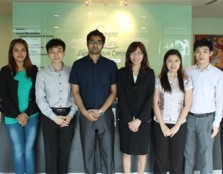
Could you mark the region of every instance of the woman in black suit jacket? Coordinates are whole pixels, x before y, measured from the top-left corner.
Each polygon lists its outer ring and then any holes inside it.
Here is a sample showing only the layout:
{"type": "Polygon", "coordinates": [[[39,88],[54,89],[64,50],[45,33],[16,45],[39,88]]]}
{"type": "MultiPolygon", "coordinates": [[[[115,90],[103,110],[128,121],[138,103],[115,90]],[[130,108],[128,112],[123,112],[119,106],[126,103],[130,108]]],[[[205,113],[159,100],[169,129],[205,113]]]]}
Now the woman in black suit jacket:
{"type": "Polygon", "coordinates": [[[154,72],[149,66],[147,54],[144,44],[140,42],[134,42],[129,45],[126,54],[126,58],[125,67],[121,68],[118,73],[118,100],[120,113],[119,114],[120,148],[123,154],[123,166],[125,174],[130,173],[131,167],[131,155],[138,155],[138,173],[144,173],[145,168],[146,164],[146,155],[148,152],[148,145],[150,137],[150,123],[152,119],[151,114],[155,81],[155,77],[154,72]]]}
{"type": "Polygon", "coordinates": [[[8,65],[4,66],[1,70],[0,75],[0,97],[2,101],[3,112],[5,117],[5,122],[9,135],[12,146],[13,154],[14,169],[16,174],[26,173],[31,174],[35,174],[35,157],[34,146],[37,133],[39,111],[35,99],[35,82],[38,69],[35,65],[32,65],[29,55],[28,46],[25,40],[19,38],[11,41],[8,54],[8,65]]]}

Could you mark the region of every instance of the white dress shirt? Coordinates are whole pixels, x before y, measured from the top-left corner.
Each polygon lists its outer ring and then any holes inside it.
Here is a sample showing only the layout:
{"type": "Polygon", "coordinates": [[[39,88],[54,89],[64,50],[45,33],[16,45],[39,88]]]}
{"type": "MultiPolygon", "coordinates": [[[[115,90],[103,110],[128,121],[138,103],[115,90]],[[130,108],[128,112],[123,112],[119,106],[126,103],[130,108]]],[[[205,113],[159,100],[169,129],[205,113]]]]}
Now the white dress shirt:
{"type": "Polygon", "coordinates": [[[63,65],[63,67],[61,71],[56,71],[54,67],[50,64],[49,66],[39,71],[37,75],[36,82],[36,101],[38,106],[43,114],[53,120],[55,119],[56,115],[52,110],[51,107],[58,108],[66,108],[71,107],[70,111],[68,115],[72,117],[73,117],[77,110],[77,107],[74,102],[71,90],[71,86],[69,82],[68,82],[71,69],[69,66],[63,65]]]}
{"type": "Polygon", "coordinates": [[[198,66],[194,65],[186,70],[187,73],[192,79],[194,87],[193,91],[192,104],[190,111],[191,112],[195,114],[202,114],[206,113],[215,112],[215,116],[213,124],[213,126],[219,127],[222,118],[223,104],[223,72],[221,71],[217,68],[210,64],[204,70],[200,70],[198,66]]]}

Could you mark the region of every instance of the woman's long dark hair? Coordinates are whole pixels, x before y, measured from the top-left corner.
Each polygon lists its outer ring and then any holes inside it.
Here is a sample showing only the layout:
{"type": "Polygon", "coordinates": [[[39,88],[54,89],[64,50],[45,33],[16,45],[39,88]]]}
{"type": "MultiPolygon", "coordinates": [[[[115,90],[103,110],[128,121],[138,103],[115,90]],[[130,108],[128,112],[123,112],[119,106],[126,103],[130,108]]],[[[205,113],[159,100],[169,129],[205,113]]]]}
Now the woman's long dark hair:
{"type": "Polygon", "coordinates": [[[175,56],[179,57],[180,61],[181,61],[180,66],[177,72],[177,76],[179,83],[180,90],[183,92],[185,92],[184,85],[184,77],[185,77],[182,65],[182,57],[179,51],[175,49],[170,49],[169,52],[168,50],[164,56],[162,69],[160,75],[160,77],[161,85],[165,92],[167,92],[171,93],[172,91],[171,87],[169,82],[167,72],[168,74],[168,69],[166,63],[167,60],[169,56],[173,55],[177,55],[175,56]]]}
{"type": "Polygon", "coordinates": [[[24,61],[24,65],[23,65],[26,71],[27,75],[27,77],[31,77],[32,71],[32,67],[31,58],[30,60],[29,54],[28,45],[26,41],[20,38],[16,39],[13,39],[10,44],[8,54],[8,66],[11,70],[11,72],[12,70],[14,77],[18,70],[18,67],[16,62],[13,56],[13,51],[15,44],[20,43],[18,44],[23,44],[26,50],[26,57],[24,61]]]}
{"type": "Polygon", "coordinates": [[[125,67],[130,68],[128,69],[132,69],[133,64],[130,58],[130,54],[135,51],[137,50],[138,47],[142,52],[143,54],[143,60],[142,60],[140,69],[144,70],[149,69],[149,64],[148,57],[145,46],[144,45],[142,42],[132,42],[129,46],[127,50],[126,55],[125,67]]]}

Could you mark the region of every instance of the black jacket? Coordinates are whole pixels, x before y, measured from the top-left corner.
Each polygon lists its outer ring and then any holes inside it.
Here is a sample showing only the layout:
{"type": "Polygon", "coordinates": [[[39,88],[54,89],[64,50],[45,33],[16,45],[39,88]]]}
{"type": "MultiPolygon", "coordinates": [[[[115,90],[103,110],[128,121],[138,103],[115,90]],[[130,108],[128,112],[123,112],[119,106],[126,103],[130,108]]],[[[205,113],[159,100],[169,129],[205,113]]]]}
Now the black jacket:
{"type": "Polygon", "coordinates": [[[146,122],[152,120],[151,111],[153,103],[153,97],[155,85],[155,75],[153,70],[152,69],[144,70],[140,70],[139,74],[138,75],[136,83],[134,83],[132,70],[131,70],[127,68],[123,68],[118,71],[117,85],[118,89],[118,98],[119,114],[119,118],[121,122],[126,124],[133,120],[133,116],[141,120],[146,122]]]}
{"type": "MultiPolygon", "coordinates": [[[[0,73],[0,97],[2,101],[3,112],[4,114],[5,115],[9,117],[16,118],[21,112],[19,111],[18,98],[18,92],[17,94],[18,88],[18,81],[14,79],[13,73],[12,72],[8,66],[3,66],[0,73]]],[[[33,72],[31,77],[33,84],[32,82],[32,86],[30,90],[29,101],[28,107],[25,113],[29,116],[39,111],[38,107],[36,103],[35,96],[35,85],[36,77],[38,70],[38,69],[34,64],[32,67],[32,72],[33,72]]]]}

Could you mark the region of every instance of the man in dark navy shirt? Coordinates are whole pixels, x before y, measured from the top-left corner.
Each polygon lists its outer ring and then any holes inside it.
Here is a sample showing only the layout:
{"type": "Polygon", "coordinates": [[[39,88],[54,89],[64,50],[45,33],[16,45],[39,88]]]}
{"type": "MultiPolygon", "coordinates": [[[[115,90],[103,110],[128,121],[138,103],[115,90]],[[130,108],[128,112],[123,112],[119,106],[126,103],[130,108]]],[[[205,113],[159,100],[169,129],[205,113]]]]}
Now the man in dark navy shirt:
{"type": "Polygon", "coordinates": [[[98,139],[99,143],[101,162],[101,169],[103,174],[111,174],[115,173],[114,168],[114,116],[112,111],[111,106],[116,97],[117,90],[116,83],[116,79],[117,67],[114,61],[112,61],[102,56],[101,54],[105,41],[105,37],[99,30],[94,30],[88,34],[87,39],[87,45],[89,53],[88,56],[82,58],[74,62],[71,72],[69,81],[72,85],[72,90],[75,102],[79,108],[80,112],[80,134],[83,153],[85,173],[88,174],[94,174],[97,172],[95,166],[95,153],[96,139],[98,139]]]}

